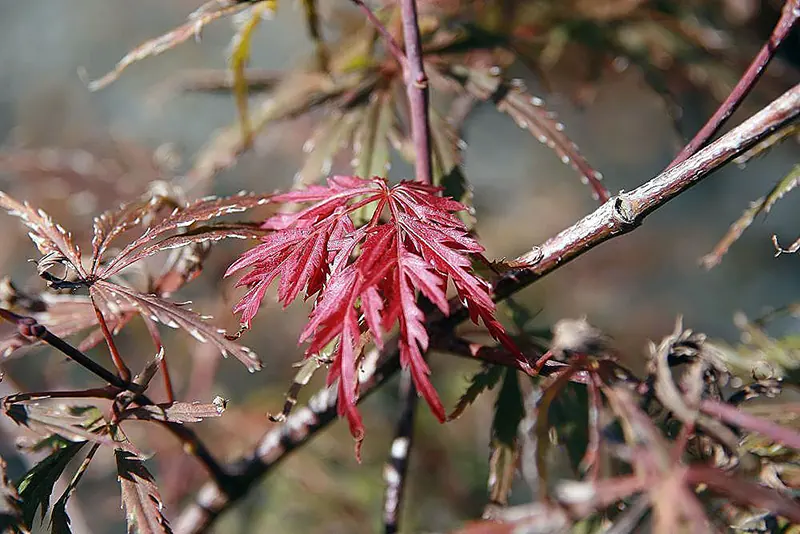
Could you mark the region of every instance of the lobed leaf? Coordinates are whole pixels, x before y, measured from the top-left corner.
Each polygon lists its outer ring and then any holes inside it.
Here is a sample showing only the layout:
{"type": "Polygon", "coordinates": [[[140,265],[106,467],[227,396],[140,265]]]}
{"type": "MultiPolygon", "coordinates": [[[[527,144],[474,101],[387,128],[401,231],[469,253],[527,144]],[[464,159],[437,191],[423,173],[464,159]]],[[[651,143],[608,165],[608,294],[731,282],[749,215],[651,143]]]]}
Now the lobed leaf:
{"type": "Polygon", "coordinates": [[[56,483],[70,462],[84,446],[86,442],[66,442],[41,461],[32,467],[17,484],[22,502],[23,517],[26,525],[32,528],[37,510],[41,509],[41,515],[43,519],[49,508],[51,494],[56,483]]]}
{"type": "MultiPolygon", "coordinates": [[[[87,329],[97,324],[97,319],[91,302],[86,296],[73,294],[55,294],[44,292],[39,295],[30,295],[15,288],[8,279],[2,279],[0,283],[0,302],[8,303],[4,307],[21,310],[24,314],[35,318],[38,323],[45,325],[55,335],[63,338],[87,329]]],[[[38,339],[23,336],[19,332],[15,331],[0,339],[0,358],[8,357],[18,350],[40,343],[38,339]]]]}
{"type": "Polygon", "coordinates": [[[129,255],[118,269],[119,270],[160,252],[168,250],[186,247],[203,243],[209,243],[231,238],[240,239],[254,239],[264,235],[266,231],[251,223],[216,223],[194,227],[182,233],[168,237],[140,247],[129,255]]]}
{"type": "Polygon", "coordinates": [[[360,439],[363,434],[360,416],[356,410],[357,382],[355,374],[366,334],[381,347],[383,334],[398,324],[401,366],[410,369],[415,385],[440,421],[445,419],[444,409],[428,377],[430,371],[423,357],[429,343],[424,314],[418,304],[418,292],[445,313],[450,313],[446,292],[448,282],[452,282],[475,322],[482,320],[494,337],[518,351],[495,318],[489,284],[473,274],[469,255],[484,251],[454,214],[466,208],[461,203],[437,195],[439,188],[406,181],[390,187],[384,178],[329,177],[327,186],[313,186],[272,197],[274,202],[310,202],[310,206],[297,213],[276,215],[264,223],[264,227],[275,230],[260,245],[245,253],[229,267],[226,276],[249,268],[237,284],[249,288],[235,308],[244,328],[249,328],[269,286],[279,277],[278,300],[288,306],[301,292],[316,301],[308,323],[300,336],[300,342],[309,342],[306,357],[318,356],[335,343],[328,383],[339,379],[338,413],[348,416],[352,434],[360,439]],[[374,205],[373,216],[357,229],[352,218],[357,211],[374,205]],[[389,217],[388,222],[380,219],[384,211],[389,217]]]}
{"type": "Polygon", "coordinates": [[[66,511],[66,506],[69,498],[74,492],[92,460],[100,445],[96,444],[89,451],[67,487],[61,496],[53,506],[51,517],[51,534],[71,534],[70,519],[66,511]]]}
{"type": "Polygon", "coordinates": [[[123,57],[112,70],[97,80],[89,82],[88,87],[90,91],[96,91],[105,87],[116,80],[127,67],[144,59],[158,55],[171,49],[193,37],[198,37],[204,26],[222,17],[236,13],[246,8],[252,4],[252,0],[209,0],[190,15],[187,22],[156,38],[147,41],[138,46],[123,57]]]}
{"type": "Polygon", "coordinates": [[[730,227],[728,231],[710,253],[699,260],[703,266],[708,270],[719,264],[723,256],[760,214],[768,214],[772,208],[781,198],[794,189],[800,184],[800,165],[795,165],[791,171],[765,196],[751,203],[749,207],[730,227]]]}
{"type": "Polygon", "coordinates": [[[171,533],[172,531],[166,518],[163,513],[163,504],[158,489],[152,476],[145,466],[142,460],[123,450],[116,450],[115,455],[118,477],[120,483],[122,504],[126,512],[128,534],[135,532],[142,534],[171,533]]]}
{"type": "Polygon", "coordinates": [[[459,400],[456,406],[448,417],[448,420],[454,420],[460,417],[467,408],[476,401],[480,394],[495,387],[503,375],[503,367],[486,363],[483,363],[480,371],[479,371],[472,376],[470,384],[459,400]]]}
{"type": "MultiPolygon", "coordinates": [[[[186,228],[198,223],[233,213],[240,213],[257,206],[263,205],[270,201],[271,195],[260,195],[242,193],[229,197],[208,197],[195,201],[184,207],[174,209],[171,214],[156,224],[149,226],[143,234],[131,242],[116,256],[107,264],[99,268],[95,274],[100,278],[108,278],[118,273],[123,269],[138,260],[163,249],[156,243],[156,239],[169,232],[186,228]],[[148,253],[143,256],[140,251],[134,254],[138,248],[148,246],[148,253]]],[[[168,241],[164,248],[171,248],[207,240],[207,234],[198,230],[195,234],[190,234],[182,241],[168,241]],[[189,237],[197,237],[194,241],[189,237]]]]}
{"type": "Polygon", "coordinates": [[[153,195],[148,198],[138,199],[122,205],[118,209],[108,210],[94,219],[92,244],[93,252],[93,262],[92,271],[96,270],[97,264],[113,241],[118,237],[141,223],[145,217],[153,213],[168,202],[162,195],[153,195]]]}
{"type": "Polygon", "coordinates": [[[179,402],[173,402],[140,406],[124,410],[120,415],[120,419],[132,418],[133,419],[180,423],[180,424],[198,422],[208,418],[220,417],[224,411],[224,406],[219,403],[179,402]]]}
{"type": "Polygon", "coordinates": [[[127,287],[102,280],[98,280],[90,288],[91,294],[101,300],[116,302],[125,307],[131,306],[137,309],[141,314],[150,319],[172,328],[181,328],[202,343],[211,342],[224,357],[232,355],[245,364],[249,371],[253,372],[261,369],[261,363],[257,356],[248,348],[238,344],[226,338],[224,330],[215,327],[205,322],[206,317],[197,314],[186,308],[155,295],[142,293],[127,287]]]}
{"type": "Polygon", "coordinates": [[[495,404],[492,425],[492,438],[490,463],[489,482],[490,501],[494,504],[506,506],[516,470],[517,461],[519,457],[519,444],[517,438],[520,424],[525,416],[525,409],[517,373],[515,369],[504,368],[503,382],[495,404]]]}
{"type": "Polygon", "coordinates": [[[68,262],[70,266],[80,275],[85,276],[86,274],[81,261],[81,252],[73,240],[71,233],[53,221],[51,217],[41,209],[36,210],[27,203],[20,203],[0,190],[0,207],[8,211],[10,215],[17,217],[30,229],[29,236],[43,256],[53,255],[68,262]]]}
{"type": "Polygon", "coordinates": [[[67,407],[52,405],[34,400],[17,400],[14,396],[3,399],[3,412],[17,424],[26,427],[43,436],[58,434],[68,440],[77,442],[88,441],[99,444],[114,446],[113,439],[99,432],[105,427],[105,421],[94,406],[71,406],[67,407]]]}

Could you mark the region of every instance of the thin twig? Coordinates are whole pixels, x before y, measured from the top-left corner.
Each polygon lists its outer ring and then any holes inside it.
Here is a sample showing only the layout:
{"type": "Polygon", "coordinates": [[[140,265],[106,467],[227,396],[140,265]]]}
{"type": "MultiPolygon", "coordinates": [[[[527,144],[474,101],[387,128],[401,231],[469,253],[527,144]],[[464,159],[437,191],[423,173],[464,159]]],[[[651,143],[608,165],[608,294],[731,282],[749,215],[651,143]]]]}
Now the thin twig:
{"type": "MultiPolygon", "coordinates": [[[[51,392],[49,396],[59,396],[63,398],[76,397],[78,393],[83,393],[83,397],[113,398],[123,391],[134,392],[133,402],[142,405],[156,404],[141,392],[141,388],[129,381],[125,381],[90,358],[85,354],[48,330],[32,318],[18,315],[0,307],[0,318],[16,323],[21,333],[27,337],[35,337],[55,348],[71,359],[111,385],[106,388],[96,388],[79,392],[51,392]]],[[[212,478],[222,487],[228,487],[230,478],[219,463],[215,460],[206,446],[192,430],[178,423],[159,421],[162,425],[181,441],[186,452],[196,457],[204,466],[212,478]]]]}
{"type": "Polygon", "coordinates": [[[407,473],[413,441],[413,436],[415,413],[417,405],[417,392],[409,372],[403,372],[401,388],[403,407],[397,426],[394,440],[392,441],[389,459],[384,467],[384,480],[386,484],[383,515],[385,534],[393,534],[399,532],[400,518],[407,477],[407,473]]]}
{"type": "MultiPolygon", "coordinates": [[[[752,117],[682,163],[665,171],[633,191],[614,197],[590,214],[518,259],[523,264],[531,264],[528,268],[507,273],[495,284],[495,300],[503,300],[604,242],[629,232],[636,228],[646,216],[709,175],[777,129],[797,118],[800,113],[800,85],[797,85],[752,117]]],[[[242,459],[239,469],[243,474],[237,477],[235,494],[225,494],[214,482],[209,482],[199,491],[196,502],[183,511],[174,531],[181,534],[199,533],[206,530],[215,518],[248,492],[252,486],[275,465],[336,419],[336,394],[327,388],[312,396],[308,408],[296,411],[279,427],[264,436],[251,455],[242,459]]],[[[396,343],[387,343],[380,368],[370,380],[361,384],[359,403],[399,369],[399,354],[396,343]]],[[[448,318],[433,312],[426,321],[426,329],[433,334],[443,335],[468,317],[459,302],[450,303],[453,311],[448,318]]]]}
{"type": "Polygon", "coordinates": [[[82,352],[57,336],[53,334],[44,326],[31,317],[22,316],[8,310],[0,308],[0,318],[15,323],[23,336],[36,338],[52,346],[80,365],[110,384],[122,390],[127,389],[129,384],[91,359],[82,352]]]}
{"type": "Polygon", "coordinates": [[[770,37],[753,60],[730,94],[708,121],[689,143],[681,151],[668,168],[672,167],[681,163],[707,143],[719,130],[740,105],[761,76],[763,72],[774,56],[776,51],[791,31],[800,16],[800,0],[787,0],[784,5],[781,16],[770,37]]]}

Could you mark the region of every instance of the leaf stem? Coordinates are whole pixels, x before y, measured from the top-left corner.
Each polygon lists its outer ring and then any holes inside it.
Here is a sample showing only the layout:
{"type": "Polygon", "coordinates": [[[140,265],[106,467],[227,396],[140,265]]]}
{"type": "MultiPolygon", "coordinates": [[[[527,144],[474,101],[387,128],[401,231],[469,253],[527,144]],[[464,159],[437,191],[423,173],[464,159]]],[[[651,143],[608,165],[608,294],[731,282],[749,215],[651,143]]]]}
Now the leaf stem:
{"type": "Polygon", "coordinates": [[[92,305],[100,327],[109,349],[112,360],[122,381],[126,382],[130,382],[132,376],[130,370],[121,357],[102,313],[96,304],[92,296],[92,305]]]}
{"type": "Polygon", "coordinates": [[[781,16],[767,41],[753,60],[730,94],[707,122],[689,143],[685,146],[668,167],[671,168],[683,162],[706,144],[719,130],[740,105],[759,79],[774,56],[776,51],[790,33],[800,17],[800,0],[787,0],[784,5],[781,16]]]}

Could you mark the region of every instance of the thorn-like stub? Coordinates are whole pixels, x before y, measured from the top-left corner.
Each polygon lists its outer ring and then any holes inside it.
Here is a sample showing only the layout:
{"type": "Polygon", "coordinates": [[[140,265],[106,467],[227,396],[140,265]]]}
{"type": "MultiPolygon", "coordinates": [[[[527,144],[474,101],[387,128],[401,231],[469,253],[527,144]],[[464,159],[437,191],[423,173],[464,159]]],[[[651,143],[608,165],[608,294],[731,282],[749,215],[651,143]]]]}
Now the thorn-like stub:
{"type": "Polygon", "coordinates": [[[613,202],[613,216],[616,221],[624,225],[636,225],[636,215],[634,207],[630,200],[622,196],[618,196],[611,199],[613,202]]]}

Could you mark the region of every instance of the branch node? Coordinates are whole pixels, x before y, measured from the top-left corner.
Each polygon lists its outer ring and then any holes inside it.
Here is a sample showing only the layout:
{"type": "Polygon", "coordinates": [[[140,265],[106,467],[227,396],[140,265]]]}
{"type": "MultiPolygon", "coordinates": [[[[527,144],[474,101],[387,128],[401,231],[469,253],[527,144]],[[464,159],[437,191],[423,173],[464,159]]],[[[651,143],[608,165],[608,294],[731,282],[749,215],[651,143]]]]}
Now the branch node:
{"type": "Polygon", "coordinates": [[[637,225],[637,216],[635,208],[632,202],[627,198],[623,196],[617,196],[610,199],[613,201],[612,208],[613,220],[625,226],[633,226],[637,225]]]}

